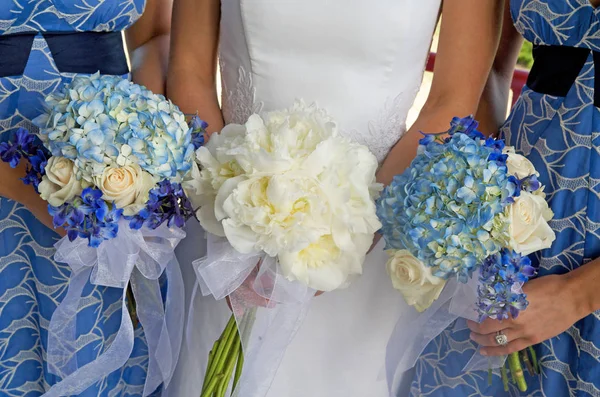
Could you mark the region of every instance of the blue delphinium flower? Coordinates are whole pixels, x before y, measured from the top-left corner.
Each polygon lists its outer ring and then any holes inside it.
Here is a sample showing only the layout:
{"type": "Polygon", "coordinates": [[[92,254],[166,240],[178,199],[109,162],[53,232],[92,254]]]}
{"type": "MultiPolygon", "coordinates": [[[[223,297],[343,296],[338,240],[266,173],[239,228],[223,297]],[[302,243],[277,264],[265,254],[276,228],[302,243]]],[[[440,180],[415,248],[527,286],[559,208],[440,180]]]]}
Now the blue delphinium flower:
{"type": "Polygon", "coordinates": [[[502,141],[487,139],[477,129],[477,124],[471,116],[464,119],[454,118],[447,138],[442,141],[425,137],[421,141],[417,156],[403,174],[396,176],[391,184],[386,188],[377,203],[377,212],[383,226],[382,231],[388,248],[408,250],[425,264],[433,268],[433,274],[444,279],[456,274],[461,281],[466,281],[474,270],[486,258],[497,253],[507,245],[508,237],[506,225],[502,218],[507,199],[515,194],[515,187],[510,183],[507,175],[506,158],[502,153],[504,146],[502,141]]]}
{"type": "Polygon", "coordinates": [[[141,228],[145,225],[151,229],[155,229],[167,222],[168,226],[182,228],[187,220],[194,216],[194,210],[182,187],[179,183],[173,183],[166,180],[160,182],[157,187],[150,191],[149,195],[149,199],[145,207],[139,213],[134,216],[130,217],[130,227],[136,230],[141,228]]]}
{"type": "Polygon", "coordinates": [[[481,267],[480,282],[478,289],[479,296],[477,306],[481,321],[490,318],[499,320],[518,317],[520,311],[526,309],[528,303],[526,297],[522,290],[522,285],[535,276],[536,272],[529,258],[508,249],[504,249],[499,253],[485,259],[481,267]]]}
{"type": "Polygon", "coordinates": [[[193,116],[191,121],[192,137],[192,143],[194,146],[195,151],[205,144],[205,137],[206,129],[209,124],[202,120],[197,116],[193,116]]]}
{"type": "Polygon", "coordinates": [[[14,133],[14,139],[0,143],[0,159],[5,162],[8,162],[12,168],[17,167],[22,159],[28,160],[25,177],[20,179],[26,184],[33,186],[37,193],[39,184],[45,174],[45,167],[49,159],[49,155],[42,145],[36,144],[35,135],[31,134],[26,129],[20,128],[14,133]]]}
{"type": "Polygon", "coordinates": [[[92,188],[85,188],[80,196],[75,197],[72,202],[63,204],[59,207],[48,206],[49,212],[53,219],[54,227],[64,227],[67,231],[67,235],[70,241],[74,241],[78,237],[87,239],[91,247],[98,248],[103,241],[112,239],[116,237],[118,233],[118,223],[122,216],[122,209],[117,208],[114,204],[108,203],[102,199],[102,191],[92,188]]]}

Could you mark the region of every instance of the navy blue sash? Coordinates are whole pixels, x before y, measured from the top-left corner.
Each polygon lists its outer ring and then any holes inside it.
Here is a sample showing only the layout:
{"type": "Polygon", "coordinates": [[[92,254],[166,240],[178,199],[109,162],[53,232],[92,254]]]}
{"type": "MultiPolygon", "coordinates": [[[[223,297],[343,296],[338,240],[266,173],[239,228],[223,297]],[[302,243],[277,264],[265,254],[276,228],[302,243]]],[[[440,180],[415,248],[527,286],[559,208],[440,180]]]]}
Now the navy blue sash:
{"type": "MultiPolygon", "coordinates": [[[[129,69],[122,38],[121,32],[77,32],[75,33],[41,33],[46,41],[55,63],[59,72],[64,73],[71,73],[92,74],[99,71],[101,74],[122,75],[129,73],[129,69]]],[[[31,33],[8,35],[0,35],[0,77],[15,76],[23,75],[31,50],[33,42],[38,33],[31,33]]]]}
{"type": "Polygon", "coordinates": [[[593,54],[595,72],[594,87],[594,106],[600,106],[600,52],[591,51],[591,49],[561,46],[534,46],[533,53],[534,63],[527,81],[527,86],[534,91],[540,93],[555,96],[562,97],[566,96],[580,74],[590,54],[593,54]]]}

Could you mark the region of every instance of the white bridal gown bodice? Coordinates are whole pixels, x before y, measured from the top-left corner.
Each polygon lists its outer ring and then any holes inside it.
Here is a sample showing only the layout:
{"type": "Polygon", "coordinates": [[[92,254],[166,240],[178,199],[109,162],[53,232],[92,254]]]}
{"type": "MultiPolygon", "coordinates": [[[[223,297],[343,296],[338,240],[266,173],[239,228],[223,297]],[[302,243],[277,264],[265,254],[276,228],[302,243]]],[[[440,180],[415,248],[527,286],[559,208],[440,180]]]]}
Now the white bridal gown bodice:
{"type": "MultiPolygon", "coordinates": [[[[222,0],[220,55],[224,118],[227,123],[244,123],[252,113],[289,107],[298,98],[310,103],[315,101],[335,118],[344,134],[369,147],[381,162],[405,131],[405,121],[419,88],[441,0],[222,0]]],[[[409,310],[391,284],[385,270],[386,255],[380,243],[367,257],[363,275],[347,289],[326,294],[314,299],[304,324],[287,350],[268,397],[375,397],[388,395],[383,372],[386,343],[401,311],[409,310]]],[[[177,375],[173,381],[171,396],[197,397],[208,351],[230,315],[225,304],[209,298],[196,299],[193,340],[185,343],[177,375]]],[[[194,278],[190,263],[201,254],[197,226],[177,250],[189,292],[194,278]]],[[[397,396],[404,397],[409,392],[395,391],[397,396]]]]}

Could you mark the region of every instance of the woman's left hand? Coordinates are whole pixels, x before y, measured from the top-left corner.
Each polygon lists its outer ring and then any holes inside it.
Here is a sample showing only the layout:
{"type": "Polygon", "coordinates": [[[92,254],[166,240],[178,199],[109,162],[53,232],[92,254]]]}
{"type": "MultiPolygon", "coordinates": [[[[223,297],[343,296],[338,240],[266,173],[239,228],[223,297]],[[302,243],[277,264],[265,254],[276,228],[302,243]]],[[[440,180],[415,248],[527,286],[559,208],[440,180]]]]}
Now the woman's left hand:
{"type": "Polygon", "coordinates": [[[564,275],[550,275],[529,281],[523,288],[529,302],[528,308],[521,312],[517,318],[500,321],[493,319],[488,319],[480,323],[468,321],[468,326],[472,331],[470,338],[481,345],[480,354],[487,356],[501,356],[516,352],[554,337],[565,331],[581,318],[588,314],[582,312],[575,283],[570,282],[571,277],[568,273],[564,275]],[[504,346],[498,346],[495,337],[499,331],[508,338],[508,344],[504,346]]]}

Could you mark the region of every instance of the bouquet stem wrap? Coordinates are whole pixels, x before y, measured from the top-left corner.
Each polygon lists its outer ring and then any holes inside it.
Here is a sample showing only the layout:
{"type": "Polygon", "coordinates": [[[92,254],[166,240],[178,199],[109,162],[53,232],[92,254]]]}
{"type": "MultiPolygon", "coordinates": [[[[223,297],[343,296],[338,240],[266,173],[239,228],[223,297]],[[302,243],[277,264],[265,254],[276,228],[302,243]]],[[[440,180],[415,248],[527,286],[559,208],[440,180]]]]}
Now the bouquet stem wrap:
{"type": "Polygon", "coordinates": [[[77,395],[112,372],[124,366],[132,353],[134,342],[134,330],[126,304],[126,288],[131,285],[137,306],[137,313],[147,341],[149,358],[148,368],[143,397],[155,391],[161,384],[168,385],[175,369],[182,341],[184,314],[184,292],[182,275],[173,250],[185,235],[183,230],[164,225],[154,230],[145,227],[140,230],[132,230],[122,219],[118,238],[103,242],[98,249],[89,247],[87,240],[79,238],[72,242],[65,238],[57,243],[55,259],[68,264],[72,271],[67,294],[52,316],[48,332],[48,347],[47,358],[49,371],[63,379],[47,392],[44,397],[77,395]],[[78,309],[83,303],[82,292],[88,280],[96,285],[123,289],[121,325],[110,346],[92,362],[82,365],[78,363],[77,352],[87,341],[76,337],[76,318],[78,309]],[[158,278],[165,272],[168,286],[164,304],[158,278]]]}
{"type": "MultiPolygon", "coordinates": [[[[438,299],[426,310],[420,313],[415,310],[410,311],[409,314],[400,318],[389,340],[386,353],[386,375],[390,392],[396,390],[404,373],[412,368],[421,354],[430,342],[456,321],[455,330],[467,329],[466,320],[478,321],[478,315],[476,307],[479,273],[477,270],[467,284],[461,283],[455,278],[448,281],[438,299]]],[[[491,368],[501,368],[506,360],[506,356],[492,357],[485,357],[480,354],[478,348],[463,369],[464,372],[473,371],[487,371],[491,368]]]]}
{"type": "MultiPolygon", "coordinates": [[[[200,290],[204,296],[213,295],[217,300],[229,297],[242,340],[244,355],[244,367],[235,391],[236,395],[259,397],[266,395],[269,389],[286,350],[303,321],[307,313],[315,291],[300,283],[289,281],[279,273],[276,259],[263,254],[241,254],[231,247],[227,239],[208,234],[207,256],[194,262],[194,268],[197,274],[200,290]]],[[[190,307],[190,313],[194,313],[194,308],[190,307]]]]}

